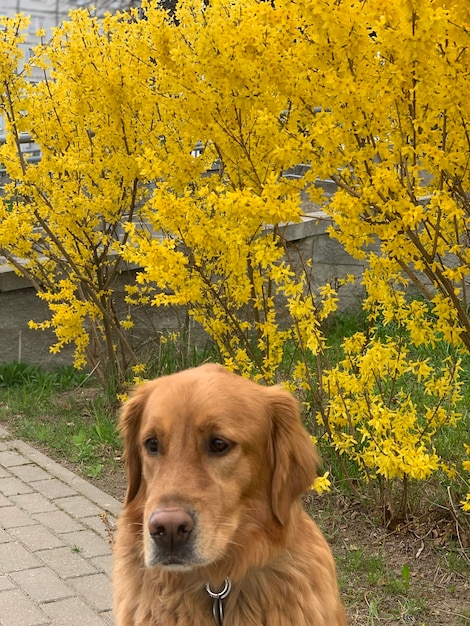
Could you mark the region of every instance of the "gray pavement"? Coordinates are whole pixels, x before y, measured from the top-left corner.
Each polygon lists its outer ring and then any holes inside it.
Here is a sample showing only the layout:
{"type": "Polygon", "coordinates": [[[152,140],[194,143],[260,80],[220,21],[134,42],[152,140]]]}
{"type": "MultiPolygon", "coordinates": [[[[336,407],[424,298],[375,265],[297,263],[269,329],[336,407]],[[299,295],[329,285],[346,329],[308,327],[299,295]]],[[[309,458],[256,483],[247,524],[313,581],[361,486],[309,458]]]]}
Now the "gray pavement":
{"type": "Polygon", "coordinates": [[[5,429],[0,426],[0,626],[104,626],[113,624],[111,584],[111,536],[121,505],[118,501],[47,457],[21,440],[13,439],[5,429]]]}

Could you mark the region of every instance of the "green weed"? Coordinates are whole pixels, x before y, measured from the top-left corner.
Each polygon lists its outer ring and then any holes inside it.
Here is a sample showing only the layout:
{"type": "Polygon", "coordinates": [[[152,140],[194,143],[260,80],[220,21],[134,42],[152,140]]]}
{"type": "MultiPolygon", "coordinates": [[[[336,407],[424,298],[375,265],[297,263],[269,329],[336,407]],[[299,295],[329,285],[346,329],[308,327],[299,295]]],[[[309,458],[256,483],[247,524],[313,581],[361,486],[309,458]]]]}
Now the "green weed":
{"type": "Polygon", "coordinates": [[[98,477],[106,466],[112,466],[120,444],[115,427],[115,407],[110,408],[101,390],[84,387],[86,376],[70,367],[49,371],[22,363],[0,364],[0,419],[6,421],[10,430],[17,436],[34,443],[39,443],[56,457],[66,458],[79,465],[85,475],[92,477],[98,477]]]}

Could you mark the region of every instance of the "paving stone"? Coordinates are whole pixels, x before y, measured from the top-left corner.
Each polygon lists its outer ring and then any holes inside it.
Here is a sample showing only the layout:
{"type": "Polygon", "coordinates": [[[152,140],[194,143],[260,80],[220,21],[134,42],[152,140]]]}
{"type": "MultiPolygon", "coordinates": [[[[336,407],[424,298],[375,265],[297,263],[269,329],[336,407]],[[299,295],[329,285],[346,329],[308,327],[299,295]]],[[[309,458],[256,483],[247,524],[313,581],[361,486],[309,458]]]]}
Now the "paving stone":
{"type": "MultiPolygon", "coordinates": [[[[9,498],[24,510],[30,514],[54,511],[57,509],[52,502],[41,494],[39,493],[30,493],[28,494],[13,495],[9,498]]],[[[0,507],[1,505],[1,498],[0,500],[0,507]]]]}
{"type": "Polygon", "coordinates": [[[5,477],[0,479],[0,493],[6,496],[30,493],[34,490],[28,485],[24,483],[16,478],[12,477],[5,477]]]}
{"type": "Polygon", "coordinates": [[[8,573],[41,566],[42,564],[32,553],[19,544],[13,541],[0,544],[0,573],[8,573]]]}
{"type": "Polygon", "coordinates": [[[37,626],[50,624],[50,622],[41,610],[34,604],[30,598],[19,589],[13,589],[0,592],[0,626],[37,626]]]}
{"type": "Polygon", "coordinates": [[[57,478],[48,478],[50,479],[34,482],[34,489],[42,494],[46,497],[52,500],[63,497],[67,496],[76,495],[77,493],[76,491],[57,478]]]}
{"type": "Polygon", "coordinates": [[[115,622],[114,618],[113,613],[112,611],[108,611],[101,614],[102,619],[105,620],[106,624],[111,625],[109,626],[114,626],[115,622]]]}
{"type": "Polygon", "coordinates": [[[10,446],[14,447],[23,454],[28,461],[36,464],[56,478],[61,482],[71,488],[99,506],[103,510],[108,511],[114,515],[118,515],[122,507],[121,503],[110,495],[105,493],[93,485],[64,467],[53,461],[42,453],[20,440],[10,441],[10,446]]]}
{"type": "Polygon", "coordinates": [[[84,576],[74,579],[69,579],[69,584],[77,591],[89,601],[91,605],[95,607],[99,611],[109,611],[112,607],[112,592],[110,579],[103,572],[88,576],[84,576]]]}
{"type": "Polygon", "coordinates": [[[106,574],[110,579],[112,575],[113,565],[113,558],[111,554],[104,556],[94,557],[88,560],[97,570],[102,572],[106,574]]]}
{"type": "Polygon", "coordinates": [[[23,481],[27,483],[32,483],[41,480],[45,480],[49,478],[49,474],[45,471],[36,465],[31,463],[29,464],[22,465],[10,468],[12,473],[19,477],[23,481]]]}
{"type": "Polygon", "coordinates": [[[89,527],[91,528],[104,539],[110,544],[111,537],[114,533],[116,526],[116,519],[111,515],[107,515],[102,513],[99,515],[94,515],[90,517],[86,517],[81,520],[83,522],[89,527]]]}
{"type": "Polygon", "coordinates": [[[50,459],[24,442],[11,439],[0,425],[0,626],[113,626],[111,581],[112,569],[112,549],[110,542],[117,516],[122,507],[121,503],[50,459]]]}
{"type": "Polygon", "coordinates": [[[13,573],[11,575],[12,580],[36,602],[40,603],[53,601],[70,597],[74,595],[74,591],[69,587],[50,569],[46,567],[31,569],[13,573]]]}
{"type": "Polygon", "coordinates": [[[79,477],[76,477],[72,484],[76,485],[82,495],[96,504],[97,504],[101,511],[106,511],[117,517],[122,509],[122,503],[107,494],[104,493],[92,484],[88,483],[79,477]]]}
{"type": "Polygon", "coordinates": [[[0,592],[8,589],[12,589],[16,588],[14,583],[8,576],[4,575],[0,575],[0,592]]]}
{"type": "Polygon", "coordinates": [[[43,610],[53,621],[58,626],[102,626],[107,623],[82,601],[76,597],[49,603],[43,605],[43,610]]]}
{"type": "Polygon", "coordinates": [[[8,498],[2,494],[0,494],[0,507],[9,506],[12,504],[9,498],[8,498]]]}
{"type": "Polygon", "coordinates": [[[96,516],[99,520],[99,516],[102,511],[98,506],[81,495],[77,495],[75,496],[61,498],[57,498],[54,502],[56,505],[63,509],[74,517],[79,519],[90,516],[96,516]]]}
{"type": "Polygon", "coordinates": [[[40,551],[34,554],[59,575],[63,579],[96,573],[97,571],[93,564],[84,558],[80,554],[74,553],[69,545],[65,547],[40,551]]]}
{"type": "Polygon", "coordinates": [[[46,526],[54,532],[57,533],[66,533],[80,531],[82,527],[80,524],[67,514],[61,511],[56,511],[50,512],[35,514],[34,513],[33,518],[40,523],[46,526]]]}
{"type": "Polygon", "coordinates": [[[47,529],[37,523],[35,526],[25,526],[18,528],[10,529],[10,533],[12,537],[23,544],[33,552],[49,549],[61,547],[66,544],[54,534],[47,529]]]}
{"type": "Polygon", "coordinates": [[[5,451],[0,451],[0,465],[8,468],[21,465],[28,464],[30,461],[22,455],[12,450],[7,450],[5,451]]]}
{"type": "Polygon", "coordinates": [[[106,555],[110,553],[110,545],[91,530],[79,530],[81,531],[62,534],[58,535],[75,550],[85,558],[89,558],[106,555]]]}
{"type": "Polygon", "coordinates": [[[0,526],[4,529],[14,528],[24,526],[29,526],[34,524],[34,520],[25,512],[20,508],[20,507],[12,505],[14,506],[2,507],[0,509],[0,526]]]}

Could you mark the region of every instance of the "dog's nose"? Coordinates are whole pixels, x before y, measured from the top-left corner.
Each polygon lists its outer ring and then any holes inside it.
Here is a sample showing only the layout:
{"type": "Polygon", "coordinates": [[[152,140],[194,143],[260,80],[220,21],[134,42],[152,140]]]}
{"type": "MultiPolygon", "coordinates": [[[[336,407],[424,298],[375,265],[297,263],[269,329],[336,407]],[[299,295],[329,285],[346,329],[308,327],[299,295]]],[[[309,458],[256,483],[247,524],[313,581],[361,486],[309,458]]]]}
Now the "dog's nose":
{"type": "Polygon", "coordinates": [[[154,541],[170,552],[175,550],[187,543],[194,527],[194,521],[191,515],[185,510],[181,508],[169,508],[165,509],[156,509],[151,515],[148,524],[149,532],[154,541]]]}

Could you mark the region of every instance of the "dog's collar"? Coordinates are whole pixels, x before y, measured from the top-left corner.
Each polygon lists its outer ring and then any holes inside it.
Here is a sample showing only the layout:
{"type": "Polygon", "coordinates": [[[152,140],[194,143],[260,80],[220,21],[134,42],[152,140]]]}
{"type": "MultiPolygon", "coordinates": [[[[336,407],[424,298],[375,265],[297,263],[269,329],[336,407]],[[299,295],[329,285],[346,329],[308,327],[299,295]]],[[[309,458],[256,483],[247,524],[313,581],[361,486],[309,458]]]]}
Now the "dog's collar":
{"type": "Polygon", "coordinates": [[[205,586],[206,591],[213,600],[213,615],[216,626],[222,626],[223,624],[224,613],[223,606],[223,600],[228,597],[231,590],[231,582],[229,578],[226,578],[225,580],[223,589],[219,592],[213,592],[208,582],[205,586]]]}

